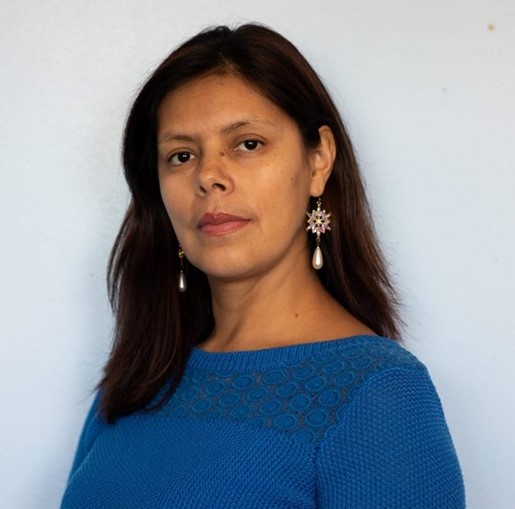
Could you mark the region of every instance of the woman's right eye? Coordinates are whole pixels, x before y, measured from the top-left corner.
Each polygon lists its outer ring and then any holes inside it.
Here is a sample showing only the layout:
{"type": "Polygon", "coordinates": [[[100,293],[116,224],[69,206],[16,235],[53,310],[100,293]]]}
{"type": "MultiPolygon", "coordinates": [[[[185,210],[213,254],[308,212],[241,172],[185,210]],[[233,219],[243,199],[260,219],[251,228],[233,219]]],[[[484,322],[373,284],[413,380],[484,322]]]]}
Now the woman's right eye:
{"type": "Polygon", "coordinates": [[[167,161],[173,164],[178,165],[184,164],[188,162],[192,159],[194,158],[194,156],[191,152],[185,151],[181,151],[173,154],[168,157],[167,161]]]}

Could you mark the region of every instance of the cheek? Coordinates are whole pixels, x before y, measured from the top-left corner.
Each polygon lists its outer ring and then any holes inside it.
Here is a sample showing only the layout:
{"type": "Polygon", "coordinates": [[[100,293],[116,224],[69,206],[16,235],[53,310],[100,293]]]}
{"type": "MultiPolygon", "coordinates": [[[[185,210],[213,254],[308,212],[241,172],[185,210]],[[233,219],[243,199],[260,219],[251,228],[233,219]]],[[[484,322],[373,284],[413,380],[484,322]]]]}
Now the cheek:
{"type": "Polygon", "coordinates": [[[184,198],[184,194],[176,192],[172,186],[160,184],[161,197],[164,205],[173,227],[176,232],[180,228],[183,221],[181,219],[184,214],[180,212],[185,210],[184,198]]]}
{"type": "Polygon", "coordinates": [[[160,183],[160,192],[162,201],[169,216],[170,218],[173,207],[171,205],[175,202],[174,201],[173,197],[167,188],[160,183]]]}
{"type": "Polygon", "coordinates": [[[268,220],[271,228],[276,230],[279,236],[285,235],[289,237],[297,235],[299,229],[303,229],[304,224],[306,220],[306,213],[309,202],[309,189],[306,185],[306,180],[298,177],[290,177],[288,182],[285,182],[281,189],[271,193],[264,204],[268,220]]]}

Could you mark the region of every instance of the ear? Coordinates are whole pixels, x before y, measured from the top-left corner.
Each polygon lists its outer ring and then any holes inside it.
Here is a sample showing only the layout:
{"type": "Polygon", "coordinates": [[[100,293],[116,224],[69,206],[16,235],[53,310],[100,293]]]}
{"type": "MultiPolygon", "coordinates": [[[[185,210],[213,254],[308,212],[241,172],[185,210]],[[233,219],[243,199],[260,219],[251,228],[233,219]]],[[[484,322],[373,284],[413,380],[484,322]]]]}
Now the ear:
{"type": "Polygon", "coordinates": [[[336,146],[333,133],[329,127],[325,125],[319,128],[320,144],[315,148],[310,150],[311,177],[310,192],[310,196],[317,197],[322,195],[327,181],[331,173],[336,155],[336,146]]]}

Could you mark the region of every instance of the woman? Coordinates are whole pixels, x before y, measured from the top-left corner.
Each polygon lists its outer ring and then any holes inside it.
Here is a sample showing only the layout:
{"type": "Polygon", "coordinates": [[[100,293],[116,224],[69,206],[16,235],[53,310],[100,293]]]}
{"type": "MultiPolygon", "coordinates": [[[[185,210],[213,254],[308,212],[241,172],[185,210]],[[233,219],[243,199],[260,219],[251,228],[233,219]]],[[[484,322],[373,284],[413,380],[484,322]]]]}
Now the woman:
{"type": "Polygon", "coordinates": [[[62,507],[115,508],[464,508],[464,490],[460,468],[437,393],[424,365],[400,345],[398,304],[379,249],[352,146],[336,108],[317,75],[293,45],[272,30],[256,25],[245,25],[233,30],[223,26],[202,32],[180,46],[157,68],[137,96],[127,122],[124,141],[124,165],[132,199],[112,252],[109,269],[110,296],[117,316],[114,346],[80,439],[62,507]]]}

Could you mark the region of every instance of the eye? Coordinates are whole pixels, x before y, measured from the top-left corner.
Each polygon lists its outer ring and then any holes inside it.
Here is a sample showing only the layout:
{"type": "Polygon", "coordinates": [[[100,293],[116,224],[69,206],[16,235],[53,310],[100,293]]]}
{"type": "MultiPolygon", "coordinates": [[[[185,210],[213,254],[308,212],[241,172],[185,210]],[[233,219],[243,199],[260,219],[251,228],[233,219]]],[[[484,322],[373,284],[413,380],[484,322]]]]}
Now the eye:
{"type": "Polygon", "coordinates": [[[244,151],[253,151],[263,145],[263,142],[253,139],[248,139],[243,141],[237,145],[237,148],[244,151]]]}
{"type": "Polygon", "coordinates": [[[181,151],[173,154],[168,157],[167,161],[173,164],[178,165],[184,164],[195,158],[195,156],[190,152],[185,151],[181,151]]]}

